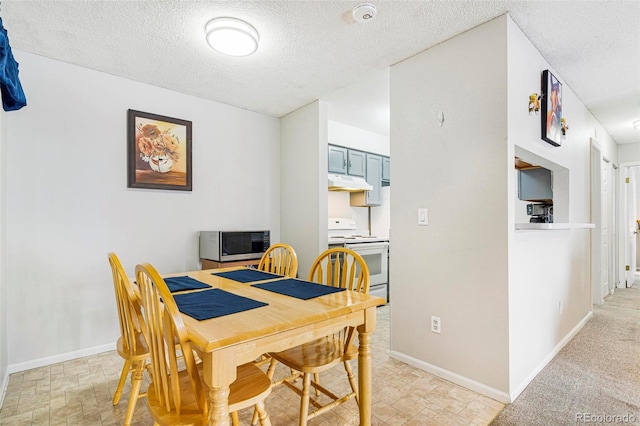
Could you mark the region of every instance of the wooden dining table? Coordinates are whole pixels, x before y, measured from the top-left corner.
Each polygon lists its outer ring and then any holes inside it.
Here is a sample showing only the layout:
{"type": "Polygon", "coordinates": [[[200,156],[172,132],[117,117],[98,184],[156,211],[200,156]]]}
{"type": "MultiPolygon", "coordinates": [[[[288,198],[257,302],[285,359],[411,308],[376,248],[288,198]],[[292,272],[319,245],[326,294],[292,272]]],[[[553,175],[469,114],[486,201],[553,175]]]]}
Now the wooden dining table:
{"type": "Polygon", "coordinates": [[[166,277],[184,275],[231,293],[268,304],[254,309],[200,321],[183,313],[182,317],[188,331],[189,338],[203,360],[203,378],[208,388],[209,425],[229,425],[229,411],[228,400],[230,385],[236,378],[236,366],[257,360],[263,353],[278,352],[312,340],[332,334],[348,326],[356,327],[358,334],[358,394],[360,425],[371,425],[371,395],[372,389],[371,366],[371,334],[376,328],[376,306],[384,304],[384,299],[348,290],[304,300],[251,286],[256,283],[243,283],[218,276],[213,273],[243,269],[238,267],[210,270],[202,270],[166,275],[166,277]]]}

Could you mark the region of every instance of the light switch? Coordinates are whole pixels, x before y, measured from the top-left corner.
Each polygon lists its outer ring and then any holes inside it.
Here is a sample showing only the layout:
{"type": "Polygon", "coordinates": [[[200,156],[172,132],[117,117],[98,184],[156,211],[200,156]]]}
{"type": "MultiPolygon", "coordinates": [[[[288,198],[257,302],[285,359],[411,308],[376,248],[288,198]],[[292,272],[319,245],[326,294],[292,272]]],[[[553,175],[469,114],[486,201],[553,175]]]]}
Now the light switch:
{"type": "Polygon", "coordinates": [[[422,225],[423,226],[428,225],[428,209],[426,208],[422,208],[418,209],[418,225],[422,225]]]}

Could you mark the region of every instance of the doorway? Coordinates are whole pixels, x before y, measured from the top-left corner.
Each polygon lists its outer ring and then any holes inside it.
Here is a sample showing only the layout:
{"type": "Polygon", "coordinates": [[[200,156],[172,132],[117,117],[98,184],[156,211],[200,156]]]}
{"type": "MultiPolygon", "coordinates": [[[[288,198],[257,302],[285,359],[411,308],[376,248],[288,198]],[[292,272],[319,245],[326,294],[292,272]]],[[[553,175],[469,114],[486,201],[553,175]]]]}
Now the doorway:
{"type": "Polygon", "coordinates": [[[590,161],[591,171],[591,222],[595,224],[595,228],[592,233],[591,244],[591,279],[592,303],[600,305],[604,303],[604,298],[614,292],[617,282],[615,249],[617,235],[615,231],[616,225],[616,176],[619,170],[607,158],[602,155],[602,151],[597,141],[591,139],[591,157],[590,161]]]}
{"type": "Polygon", "coordinates": [[[620,260],[619,265],[620,287],[630,287],[639,282],[637,269],[640,264],[638,260],[638,239],[640,223],[638,221],[640,218],[640,162],[620,164],[620,177],[619,182],[621,199],[620,208],[620,242],[619,246],[620,260]]]}

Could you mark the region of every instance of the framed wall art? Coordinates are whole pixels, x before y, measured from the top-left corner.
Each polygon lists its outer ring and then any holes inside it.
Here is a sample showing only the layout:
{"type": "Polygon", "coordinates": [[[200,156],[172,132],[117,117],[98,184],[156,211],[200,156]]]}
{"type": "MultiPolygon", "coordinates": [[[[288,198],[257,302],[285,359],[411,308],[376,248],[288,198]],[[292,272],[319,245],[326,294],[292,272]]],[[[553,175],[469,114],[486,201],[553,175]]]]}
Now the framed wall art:
{"type": "Polygon", "coordinates": [[[139,188],[192,191],[192,148],[192,123],[189,121],[129,109],[127,119],[128,159],[128,188],[139,188]]]}
{"type": "Polygon", "coordinates": [[[562,84],[548,69],[542,72],[542,85],[541,89],[542,97],[541,132],[541,136],[543,140],[555,146],[561,146],[562,130],[562,84]]]}

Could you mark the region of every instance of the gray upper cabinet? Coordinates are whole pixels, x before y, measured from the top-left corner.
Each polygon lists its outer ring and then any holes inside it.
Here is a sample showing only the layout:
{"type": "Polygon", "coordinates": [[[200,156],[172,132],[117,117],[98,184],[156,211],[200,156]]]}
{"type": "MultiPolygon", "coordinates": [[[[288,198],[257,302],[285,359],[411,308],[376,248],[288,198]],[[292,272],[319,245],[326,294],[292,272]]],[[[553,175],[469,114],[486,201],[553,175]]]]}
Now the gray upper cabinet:
{"type": "Polygon", "coordinates": [[[344,147],[329,145],[328,148],[328,169],[329,173],[346,174],[366,178],[366,153],[361,151],[349,149],[344,147]]]}
{"type": "Polygon", "coordinates": [[[347,148],[329,145],[328,156],[328,169],[329,173],[347,174],[347,167],[348,163],[347,154],[347,148]]]}
{"type": "Polygon", "coordinates": [[[380,155],[333,145],[328,145],[328,173],[344,174],[361,177],[365,179],[374,188],[370,191],[354,192],[350,194],[350,204],[353,206],[378,206],[382,204],[382,196],[381,187],[390,185],[390,157],[380,155]]]}
{"type": "Polygon", "coordinates": [[[383,155],[382,160],[382,186],[389,186],[390,184],[390,158],[388,157],[384,157],[383,155]]]}
{"type": "Polygon", "coordinates": [[[357,176],[365,178],[366,176],[366,168],[367,164],[366,161],[367,155],[365,152],[353,150],[349,149],[347,153],[348,160],[347,169],[347,174],[354,176],[357,176]]]}
{"type": "Polygon", "coordinates": [[[380,155],[366,154],[367,168],[366,178],[367,182],[373,186],[372,190],[366,192],[367,196],[367,205],[381,205],[382,201],[381,187],[383,166],[383,159],[380,155]]]}
{"type": "Polygon", "coordinates": [[[382,204],[381,184],[382,182],[383,157],[378,155],[366,153],[366,180],[373,188],[372,190],[368,191],[353,193],[350,194],[350,206],[378,206],[382,204]]]}

